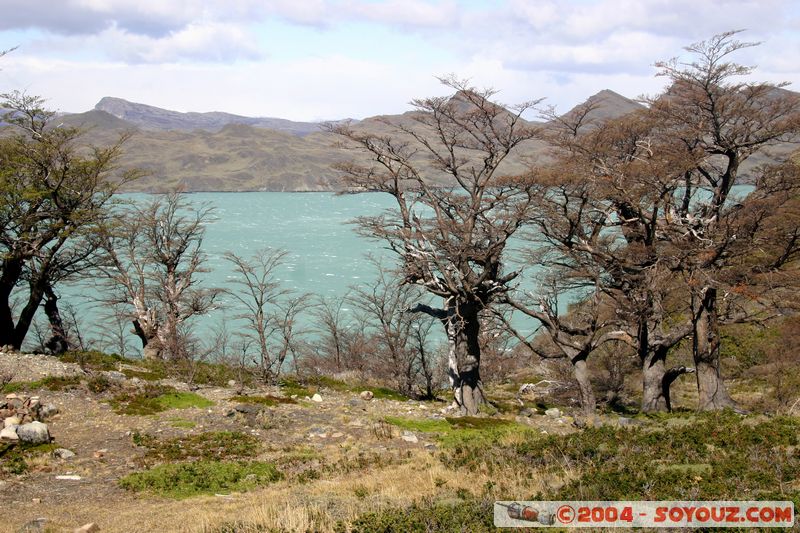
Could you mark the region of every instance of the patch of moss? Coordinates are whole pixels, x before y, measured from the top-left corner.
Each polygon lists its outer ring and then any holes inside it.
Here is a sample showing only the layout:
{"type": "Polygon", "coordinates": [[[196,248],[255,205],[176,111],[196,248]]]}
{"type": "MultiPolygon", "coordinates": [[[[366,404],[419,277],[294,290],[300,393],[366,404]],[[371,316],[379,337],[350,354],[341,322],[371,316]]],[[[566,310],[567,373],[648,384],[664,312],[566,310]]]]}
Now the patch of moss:
{"type": "Polygon", "coordinates": [[[134,433],[132,437],[134,444],[150,448],[144,457],[146,463],[165,462],[173,462],[189,460],[219,460],[249,458],[257,455],[260,447],[260,441],[253,436],[238,432],[220,431],[222,432],[208,432],[165,440],[161,440],[146,434],[134,433]]]}
{"type": "Polygon", "coordinates": [[[144,390],[136,393],[127,393],[116,396],[109,401],[116,413],[130,415],[150,415],[172,409],[183,409],[193,407],[204,408],[214,405],[212,401],[191,392],[179,392],[170,387],[148,385],[144,390]]]}
{"type": "Polygon", "coordinates": [[[304,386],[297,381],[292,379],[287,378],[280,381],[279,385],[282,391],[285,395],[290,396],[295,395],[299,397],[312,396],[313,392],[309,389],[304,386]]]}
{"type": "Polygon", "coordinates": [[[28,461],[38,456],[47,455],[51,454],[57,447],[57,445],[50,443],[35,445],[31,445],[16,443],[5,442],[0,444],[0,473],[19,475],[27,472],[29,468],[28,461]]]}
{"type": "Polygon", "coordinates": [[[173,418],[168,420],[169,424],[174,428],[189,429],[196,427],[196,423],[190,420],[179,418],[173,418]]]}
{"type": "Polygon", "coordinates": [[[238,395],[231,398],[231,401],[241,403],[263,405],[272,407],[281,404],[296,404],[297,402],[290,398],[270,395],[260,396],[248,396],[238,395]]]}
{"type": "Polygon", "coordinates": [[[314,385],[318,388],[322,387],[341,392],[346,392],[359,393],[366,390],[372,391],[375,399],[382,399],[402,401],[408,400],[408,397],[392,389],[384,387],[375,387],[363,384],[351,384],[326,376],[319,376],[312,379],[310,383],[314,385]]]}
{"type": "Polygon", "coordinates": [[[143,491],[153,494],[174,498],[185,498],[199,495],[245,491],[280,480],[283,476],[272,463],[260,462],[239,462],[202,460],[188,463],[170,463],[157,466],[147,471],[131,474],[121,479],[120,484],[123,488],[134,491],[143,491]]]}
{"type": "Polygon", "coordinates": [[[118,370],[120,362],[125,362],[126,359],[116,354],[108,354],[95,350],[89,350],[87,351],[69,351],[59,356],[59,359],[64,362],[79,364],[83,365],[85,368],[97,371],[101,371],[118,370]]]}

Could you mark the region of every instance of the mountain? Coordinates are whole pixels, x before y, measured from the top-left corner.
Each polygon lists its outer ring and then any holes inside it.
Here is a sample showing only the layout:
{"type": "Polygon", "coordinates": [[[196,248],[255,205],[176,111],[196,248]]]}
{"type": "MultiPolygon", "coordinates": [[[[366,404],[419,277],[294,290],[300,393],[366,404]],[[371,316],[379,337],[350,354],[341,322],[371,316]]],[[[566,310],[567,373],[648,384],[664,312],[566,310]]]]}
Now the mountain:
{"type": "Polygon", "coordinates": [[[286,132],[299,136],[303,136],[320,130],[320,123],[306,122],[298,122],[277,118],[249,117],[221,112],[190,112],[186,113],[168,110],[144,104],[130,102],[120,98],[104,97],[96,105],[94,109],[108,113],[116,117],[127,121],[144,130],[170,130],[187,131],[200,130],[217,131],[229,124],[244,124],[256,127],[286,132]]]}
{"type": "MultiPolygon", "coordinates": [[[[319,191],[342,190],[332,164],[360,157],[357,152],[341,150],[338,137],[321,129],[319,124],[298,122],[280,119],[247,117],[224,113],[182,113],[106,96],[92,110],[84,113],[60,115],[57,121],[86,129],[85,142],[103,146],[115,142],[123,132],[129,135],[119,163],[120,168],[142,168],[148,174],[129,186],[127,190],[146,191],[164,191],[180,186],[189,191],[319,191]]],[[[383,115],[352,122],[352,127],[358,132],[381,135],[398,135],[396,127],[432,138],[430,127],[422,122],[416,110],[397,115],[383,115]]],[[[642,108],[638,103],[610,90],[604,90],[586,99],[591,108],[588,117],[591,121],[608,120],[642,108]]],[[[504,161],[498,171],[511,175],[525,173],[533,162],[549,162],[552,152],[544,142],[532,140],[522,143],[518,152],[504,161]]],[[[451,178],[422,156],[415,160],[422,165],[432,183],[449,184],[451,178]]],[[[794,151],[795,145],[774,146],[773,152],[780,155],[794,151]]],[[[756,164],[769,161],[769,155],[748,160],[745,171],[756,164]]],[[[547,124],[523,121],[522,125],[548,128],[547,124]]],[[[456,95],[454,104],[467,105],[464,95],[456,95]]],[[[564,115],[579,113],[582,106],[577,106],[564,115]]]]}

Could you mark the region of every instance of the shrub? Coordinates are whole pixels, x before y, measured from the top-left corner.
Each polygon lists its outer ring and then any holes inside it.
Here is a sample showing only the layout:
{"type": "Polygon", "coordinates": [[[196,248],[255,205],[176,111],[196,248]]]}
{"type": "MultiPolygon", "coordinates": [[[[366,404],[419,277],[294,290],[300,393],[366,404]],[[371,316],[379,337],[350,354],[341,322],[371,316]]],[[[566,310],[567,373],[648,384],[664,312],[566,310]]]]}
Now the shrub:
{"type": "Polygon", "coordinates": [[[343,521],[337,524],[336,531],[351,531],[355,533],[366,533],[418,531],[455,532],[473,532],[496,531],[493,522],[493,504],[490,500],[469,499],[452,502],[438,502],[431,500],[425,500],[412,504],[409,508],[393,507],[361,515],[350,524],[350,529],[343,521]]]}
{"type": "Polygon", "coordinates": [[[182,409],[194,407],[205,408],[215,404],[211,401],[194,393],[176,391],[175,388],[148,384],[143,391],[120,394],[111,399],[110,403],[117,414],[136,415],[149,415],[172,409],[182,409]]]}
{"type": "Polygon", "coordinates": [[[123,488],[134,491],[145,491],[153,494],[175,498],[184,498],[198,495],[250,490],[282,479],[282,475],[273,464],[264,462],[236,462],[203,460],[189,463],[173,463],[160,465],[144,472],[131,474],[121,479],[120,484],[123,488]]]}
{"type": "Polygon", "coordinates": [[[255,437],[238,432],[219,431],[221,432],[208,432],[161,441],[149,435],[134,433],[132,437],[134,444],[150,448],[144,458],[145,462],[172,462],[190,460],[217,460],[247,458],[257,455],[261,442],[255,437]]]}

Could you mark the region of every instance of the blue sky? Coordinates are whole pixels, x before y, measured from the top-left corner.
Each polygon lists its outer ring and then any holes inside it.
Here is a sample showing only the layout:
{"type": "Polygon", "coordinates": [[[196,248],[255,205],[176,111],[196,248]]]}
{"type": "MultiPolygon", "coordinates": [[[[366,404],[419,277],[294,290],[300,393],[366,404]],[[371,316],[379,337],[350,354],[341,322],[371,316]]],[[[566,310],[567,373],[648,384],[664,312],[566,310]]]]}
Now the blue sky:
{"type": "Polygon", "coordinates": [[[748,29],[740,38],[764,43],[739,55],[739,61],[758,66],[755,79],[793,82],[795,91],[800,89],[800,3],[792,0],[207,0],[0,0],[0,50],[19,47],[0,60],[0,93],[17,88],[47,98],[51,107],[63,111],[85,111],[106,95],[183,111],[217,111],[305,120],[352,118],[407,111],[411,98],[444,93],[435,76],[452,74],[501,91],[498,98],[507,104],[540,98],[564,111],[602,89],[609,88],[630,97],[658,92],[664,81],[654,76],[653,62],[681,54],[683,46],[727,30],[748,29]]]}

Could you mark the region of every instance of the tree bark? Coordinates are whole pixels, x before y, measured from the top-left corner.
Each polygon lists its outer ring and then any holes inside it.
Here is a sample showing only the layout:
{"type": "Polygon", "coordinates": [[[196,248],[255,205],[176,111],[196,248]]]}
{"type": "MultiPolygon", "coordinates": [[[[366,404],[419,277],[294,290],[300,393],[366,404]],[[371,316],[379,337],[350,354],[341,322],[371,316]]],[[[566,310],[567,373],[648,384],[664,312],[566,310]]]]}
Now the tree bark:
{"type": "Polygon", "coordinates": [[[720,372],[720,345],[719,326],[717,314],[717,289],[712,287],[705,287],[699,295],[693,295],[693,351],[699,395],[698,406],[699,411],[719,410],[727,408],[737,409],[737,405],[730,396],[726,388],[720,372]]]}
{"type": "Polygon", "coordinates": [[[642,360],[643,394],[641,408],[641,412],[664,412],[670,409],[668,383],[666,394],[664,389],[666,372],[665,362],[667,353],[667,349],[660,347],[652,347],[648,346],[642,360]]]}
{"type": "Polygon", "coordinates": [[[586,417],[594,417],[596,408],[596,401],[592,385],[590,381],[590,376],[586,358],[588,354],[584,354],[571,360],[574,368],[574,374],[579,387],[582,411],[586,417]]]}
{"type": "Polygon", "coordinates": [[[480,377],[480,346],[479,342],[480,322],[478,315],[478,307],[474,304],[462,304],[449,308],[446,323],[448,338],[450,345],[448,365],[448,373],[453,390],[455,403],[463,415],[473,416],[478,414],[481,404],[486,402],[480,377]]]}
{"type": "Polygon", "coordinates": [[[68,350],[70,345],[67,333],[62,320],[58,306],[58,297],[51,285],[47,283],[44,290],[45,295],[44,310],[49,322],[51,330],[51,336],[44,346],[54,355],[59,355],[64,353],[68,350]]]}
{"type": "Polygon", "coordinates": [[[132,322],[135,334],[139,337],[142,343],[143,357],[146,360],[162,360],[164,348],[155,331],[151,331],[150,328],[143,327],[140,321],[135,319],[132,322]]]}
{"type": "Polygon", "coordinates": [[[12,292],[22,273],[22,262],[14,259],[5,259],[2,265],[2,276],[0,276],[0,347],[5,346],[15,346],[14,338],[15,328],[13,315],[10,301],[12,292]]]}

